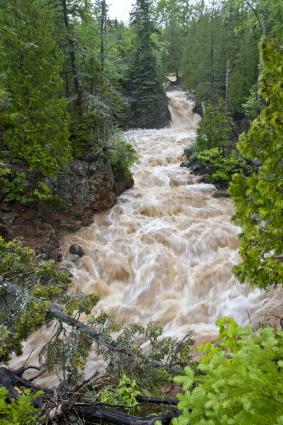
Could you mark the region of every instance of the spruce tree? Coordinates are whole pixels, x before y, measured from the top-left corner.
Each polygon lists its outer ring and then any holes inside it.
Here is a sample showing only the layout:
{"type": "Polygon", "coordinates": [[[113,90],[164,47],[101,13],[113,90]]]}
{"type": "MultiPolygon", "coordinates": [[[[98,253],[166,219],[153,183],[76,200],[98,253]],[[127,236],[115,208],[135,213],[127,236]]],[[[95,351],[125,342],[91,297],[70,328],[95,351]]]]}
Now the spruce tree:
{"type": "Polygon", "coordinates": [[[67,102],[62,98],[62,80],[60,76],[63,66],[64,59],[53,38],[54,29],[52,9],[45,0],[1,0],[0,30],[1,36],[0,63],[1,85],[9,97],[9,101],[0,111],[0,126],[4,131],[2,150],[8,151],[9,162],[19,162],[26,168],[37,174],[37,183],[43,181],[44,177],[56,175],[61,169],[71,159],[68,128],[67,102]]]}
{"type": "Polygon", "coordinates": [[[251,177],[245,177],[241,175],[235,175],[231,189],[236,207],[236,218],[242,229],[241,244],[240,250],[242,258],[242,262],[236,269],[237,274],[241,281],[249,281],[252,285],[265,288],[269,285],[283,284],[283,167],[282,163],[283,151],[283,87],[282,83],[283,61],[283,55],[276,43],[264,37],[261,46],[261,59],[262,69],[260,79],[260,93],[266,105],[253,122],[249,131],[241,137],[238,147],[242,155],[250,160],[257,159],[258,169],[251,177]]]}
{"type": "Polygon", "coordinates": [[[160,128],[166,125],[169,121],[168,103],[165,95],[161,78],[159,74],[155,52],[155,44],[153,39],[153,35],[156,31],[154,20],[153,6],[151,0],[137,0],[136,4],[131,15],[132,21],[132,25],[135,31],[135,41],[132,56],[132,62],[130,66],[129,79],[129,86],[128,88],[131,99],[131,120],[130,124],[136,127],[149,128],[160,128]]]}

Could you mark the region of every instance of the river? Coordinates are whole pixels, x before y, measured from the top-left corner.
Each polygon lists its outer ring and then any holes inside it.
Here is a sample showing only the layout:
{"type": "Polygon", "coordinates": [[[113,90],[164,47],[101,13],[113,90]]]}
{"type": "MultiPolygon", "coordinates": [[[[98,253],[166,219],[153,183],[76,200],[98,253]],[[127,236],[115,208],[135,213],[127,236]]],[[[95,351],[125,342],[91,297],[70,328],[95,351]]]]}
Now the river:
{"type": "MultiPolygon", "coordinates": [[[[64,265],[70,268],[74,276],[74,291],[80,290],[88,294],[96,293],[102,296],[97,308],[112,314],[120,324],[137,323],[145,324],[152,321],[161,323],[167,335],[183,337],[189,330],[194,330],[199,341],[209,339],[216,335],[215,321],[222,316],[231,316],[242,325],[263,316],[271,309],[275,310],[280,303],[280,297],[271,291],[267,294],[238,283],[231,269],[239,260],[238,249],[239,228],[232,223],[233,207],[230,198],[214,198],[216,190],[213,185],[200,183],[200,178],[191,174],[189,169],[180,167],[183,157],[184,148],[194,142],[200,117],[193,113],[193,105],[181,91],[168,92],[172,121],[171,127],[160,130],[134,130],[126,132],[125,136],[135,144],[140,156],[140,162],[132,168],[136,186],[119,197],[116,205],[109,211],[95,215],[92,225],[66,237],[62,242],[65,257],[64,265]],[[86,255],[73,264],[67,250],[73,242],[81,245],[86,255]]],[[[12,366],[23,362],[33,350],[29,363],[35,363],[39,350],[51,335],[51,327],[36,332],[25,344],[23,357],[13,360],[12,366]]],[[[53,384],[54,378],[43,378],[42,383],[53,384]]],[[[91,361],[88,368],[94,366],[91,361]]]]}

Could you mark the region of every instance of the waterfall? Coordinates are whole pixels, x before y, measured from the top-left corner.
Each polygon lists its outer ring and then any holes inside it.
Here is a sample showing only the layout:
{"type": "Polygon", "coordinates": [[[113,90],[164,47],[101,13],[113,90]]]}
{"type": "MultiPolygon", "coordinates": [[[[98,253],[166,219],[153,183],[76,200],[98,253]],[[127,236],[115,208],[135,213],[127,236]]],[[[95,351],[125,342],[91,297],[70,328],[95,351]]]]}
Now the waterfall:
{"type": "MultiPolygon", "coordinates": [[[[162,324],[167,335],[182,337],[191,330],[195,331],[197,340],[202,341],[216,336],[215,321],[222,316],[231,316],[242,325],[247,324],[250,318],[255,320],[271,308],[275,308],[280,302],[279,295],[271,290],[267,293],[240,284],[232,273],[232,267],[239,262],[238,237],[240,230],[232,223],[233,207],[231,200],[226,198],[214,198],[215,186],[199,182],[200,178],[191,174],[188,169],[180,167],[185,147],[194,142],[200,117],[193,113],[193,104],[180,90],[168,93],[172,121],[171,127],[160,130],[133,130],[125,133],[125,137],[134,143],[140,155],[140,162],[132,168],[136,186],[119,197],[117,204],[108,212],[96,214],[92,225],[64,238],[62,242],[65,257],[64,266],[69,268],[75,277],[72,291],[80,290],[87,294],[95,293],[102,297],[96,309],[110,313],[120,324],[158,322],[162,324]],[[86,254],[75,263],[70,260],[69,246],[74,243],[80,244],[86,254]]],[[[33,349],[29,362],[35,364],[40,349],[50,338],[52,327],[41,329],[29,338],[25,345],[23,356],[12,361],[11,366],[22,364],[33,349]]],[[[55,381],[54,377],[48,376],[41,379],[41,383],[52,385],[55,381]]],[[[92,369],[96,360],[94,353],[90,358],[88,369],[92,369]]]]}

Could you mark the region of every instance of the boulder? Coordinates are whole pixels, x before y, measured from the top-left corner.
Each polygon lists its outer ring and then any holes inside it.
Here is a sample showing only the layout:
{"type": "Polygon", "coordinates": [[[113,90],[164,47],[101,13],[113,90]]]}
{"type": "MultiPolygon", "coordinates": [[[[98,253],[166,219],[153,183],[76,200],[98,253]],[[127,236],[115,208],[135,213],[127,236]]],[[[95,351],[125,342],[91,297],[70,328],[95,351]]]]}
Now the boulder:
{"type": "Polygon", "coordinates": [[[213,179],[211,175],[207,174],[206,174],[202,176],[200,182],[203,183],[213,183],[213,179]]]}
{"type": "Polygon", "coordinates": [[[113,173],[109,161],[101,159],[94,162],[90,162],[83,160],[73,160],[51,183],[53,193],[64,199],[71,208],[74,217],[82,221],[84,225],[89,224],[92,216],[96,212],[107,210],[115,204],[117,197],[114,185],[115,183],[113,173]]]}
{"type": "Polygon", "coordinates": [[[189,161],[194,155],[195,151],[195,150],[193,145],[191,145],[187,146],[184,150],[184,154],[189,161]]]}
{"type": "Polygon", "coordinates": [[[196,163],[192,165],[191,170],[193,173],[197,173],[201,171],[202,169],[201,165],[197,163],[196,163]]]}
{"type": "Polygon", "coordinates": [[[70,246],[69,251],[72,255],[76,255],[80,257],[83,257],[85,254],[81,246],[77,244],[74,244],[70,246]]]}

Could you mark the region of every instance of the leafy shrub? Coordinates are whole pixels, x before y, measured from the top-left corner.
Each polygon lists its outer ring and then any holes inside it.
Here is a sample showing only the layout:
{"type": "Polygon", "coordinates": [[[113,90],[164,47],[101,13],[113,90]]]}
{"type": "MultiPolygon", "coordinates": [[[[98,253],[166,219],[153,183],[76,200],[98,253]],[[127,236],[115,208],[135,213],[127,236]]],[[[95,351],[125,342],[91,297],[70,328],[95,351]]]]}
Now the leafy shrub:
{"type": "Polygon", "coordinates": [[[217,343],[209,343],[199,348],[206,353],[195,370],[189,367],[185,368],[185,375],[175,378],[175,382],[183,386],[184,393],[179,395],[179,408],[182,413],[180,417],[173,421],[174,425],[283,425],[283,332],[270,328],[262,328],[255,332],[251,326],[244,329],[239,327],[232,319],[223,318],[217,322],[219,329],[219,338],[217,343]]]}
{"type": "Polygon", "coordinates": [[[139,404],[137,398],[141,393],[139,389],[138,385],[135,379],[132,379],[123,374],[115,391],[112,387],[106,387],[101,390],[99,394],[99,398],[100,402],[107,404],[118,405],[124,405],[127,411],[136,412],[138,409],[139,404]]]}
{"type": "Polygon", "coordinates": [[[228,187],[233,175],[239,173],[247,175],[252,171],[252,166],[240,156],[237,152],[233,151],[229,156],[225,156],[218,147],[206,150],[205,150],[196,154],[194,161],[200,166],[203,174],[209,174],[211,183],[217,184],[221,186],[228,187]]]}
{"type": "Polygon", "coordinates": [[[250,92],[250,96],[245,100],[247,101],[243,104],[243,108],[246,115],[251,118],[254,119],[258,116],[259,112],[260,112],[261,106],[258,93],[258,87],[259,86],[255,85],[251,88],[250,92]]]}
{"type": "Polygon", "coordinates": [[[138,155],[132,143],[130,143],[120,137],[119,139],[112,143],[110,147],[110,156],[111,166],[116,180],[120,180],[122,177],[126,180],[131,179],[131,175],[130,168],[132,165],[138,161],[138,155]]]}
{"type": "Polygon", "coordinates": [[[214,148],[218,148],[225,152],[226,148],[231,142],[231,137],[233,126],[233,121],[229,113],[225,110],[223,102],[220,102],[215,106],[209,103],[205,107],[205,112],[197,132],[196,149],[197,152],[201,152],[208,149],[214,148]]]}
{"type": "Polygon", "coordinates": [[[32,249],[24,247],[21,242],[15,240],[10,242],[6,242],[0,236],[0,289],[5,293],[6,282],[11,282],[17,287],[18,294],[13,298],[9,297],[9,303],[0,303],[0,321],[1,325],[0,340],[0,360],[7,360],[13,351],[17,354],[21,354],[21,342],[33,331],[46,321],[48,321],[47,308],[51,302],[59,299],[65,295],[70,281],[70,278],[63,272],[57,269],[55,262],[51,261],[43,261],[37,257],[35,253],[32,249]]]}
{"type": "Polygon", "coordinates": [[[33,394],[29,391],[25,391],[19,398],[15,399],[8,403],[6,400],[8,395],[8,390],[0,387],[0,425],[37,425],[39,418],[39,413],[37,409],[33,407],[32,402],[35,398],[36,399],[41,393],[33,394]]]}

